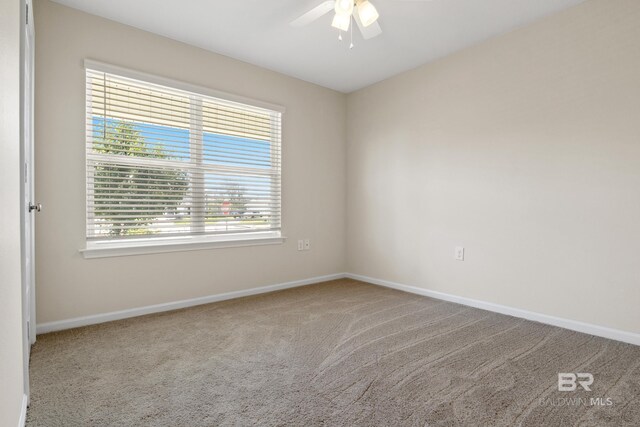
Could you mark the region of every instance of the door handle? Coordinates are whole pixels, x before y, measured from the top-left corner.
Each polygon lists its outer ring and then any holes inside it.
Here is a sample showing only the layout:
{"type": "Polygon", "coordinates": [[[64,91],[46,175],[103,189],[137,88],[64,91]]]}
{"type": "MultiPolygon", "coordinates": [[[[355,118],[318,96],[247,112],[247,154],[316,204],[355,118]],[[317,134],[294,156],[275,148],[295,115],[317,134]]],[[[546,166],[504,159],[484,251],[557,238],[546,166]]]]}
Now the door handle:
{"type": "Polygon", "coordinates": [[[33,212],[31,211],[35,210],[38,212],[41,212],[42,206],[42,204],[38,203],[37,204],[31,203],[30,203],[28,208],[29,212],[33,212]]]}

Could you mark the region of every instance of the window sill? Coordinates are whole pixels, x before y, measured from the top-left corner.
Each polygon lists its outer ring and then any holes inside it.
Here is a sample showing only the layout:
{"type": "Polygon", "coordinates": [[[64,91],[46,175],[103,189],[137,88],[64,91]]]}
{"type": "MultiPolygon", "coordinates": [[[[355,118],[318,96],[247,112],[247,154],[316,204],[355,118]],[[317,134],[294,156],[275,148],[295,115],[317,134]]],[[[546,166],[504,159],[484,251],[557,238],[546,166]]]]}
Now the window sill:
{"type": "Polygon", "coordinates": [[[278,233],[266,232],[267,233],[242,234],[219,236],[167,238],[125,240],[105,242],[87,242],[87,247],[79,251],[85,259],[139,255],[161,253],[176,252],[222,248],[282,244],[287,239],[278,233]]]}

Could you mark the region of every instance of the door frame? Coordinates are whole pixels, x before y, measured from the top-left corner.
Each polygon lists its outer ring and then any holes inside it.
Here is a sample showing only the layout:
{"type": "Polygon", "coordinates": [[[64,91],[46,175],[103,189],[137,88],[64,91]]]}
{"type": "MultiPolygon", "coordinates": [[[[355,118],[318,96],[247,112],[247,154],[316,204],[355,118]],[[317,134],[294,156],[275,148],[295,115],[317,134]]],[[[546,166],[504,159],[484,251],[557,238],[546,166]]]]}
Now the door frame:
{"type": "Polygon", "coordinates": [[[20,129],[21,175],[21,247],[22,281],[23,344],[24,367],[24,393],[29,398],[29,363],[31,345],[36,341],[35,294],[35,280],[34,213],[29,209],[29,205],[35,201],[34,196],[34,91],[35,37],[32,0],[20,0],[21,7],[20,58],[20,129]]]}

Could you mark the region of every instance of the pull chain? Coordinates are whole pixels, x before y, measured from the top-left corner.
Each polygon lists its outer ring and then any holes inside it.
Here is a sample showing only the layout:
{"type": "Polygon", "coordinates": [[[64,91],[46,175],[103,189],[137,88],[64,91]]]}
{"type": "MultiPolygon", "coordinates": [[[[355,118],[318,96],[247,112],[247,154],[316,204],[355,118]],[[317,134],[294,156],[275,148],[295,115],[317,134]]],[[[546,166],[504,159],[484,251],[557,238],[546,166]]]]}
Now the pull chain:
{"type": "Polygon", "coordinates": [[[349,49],[353,49],[354,45],[353,40],[353,24],[354,26],[353,18],[353,14],[350,18],[350,39],[350,44],[349,49]]]}

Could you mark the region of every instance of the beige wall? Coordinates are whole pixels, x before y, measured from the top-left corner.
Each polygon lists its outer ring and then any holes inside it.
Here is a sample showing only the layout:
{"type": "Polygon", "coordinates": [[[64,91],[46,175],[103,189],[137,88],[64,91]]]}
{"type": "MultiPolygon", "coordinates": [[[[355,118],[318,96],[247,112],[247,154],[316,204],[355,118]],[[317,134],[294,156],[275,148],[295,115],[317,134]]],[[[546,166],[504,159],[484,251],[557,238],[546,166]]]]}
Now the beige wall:
{"type": "Polygon", "coordinates": [[[640,324],[640,103],[640,0],[592,0],[557,15],[354,93],[348,97],[348,268],[349,272],[638,333],[640,324]],[[458,262],[453,259],[454,246],[466,247],[466,261],[458,262]]]}
{"type": "Polygon", "coordinates": [[[46,210],[37,219],[38,322],[42,323],[249,288],[345,271],[509,306],[639,333],[640,265],[635,259],[640,250],[640,63],[640,3],[635,0],[593,0],[518,30],[347,96],[329,90],[49,2],[38,0],[36,7],[37,34],[36,83],[37,192],[46,210]],[[283,149],[284,227],[289,240],[283,245],[84,260],[77,251],[84,246],[84,57],[283,105],[286,109],[283,149]],[[311,252],[297,252],[295,240],[306,237],[313,239],[311,252]],[[466,247],[466,261],[453,261],[453,248],[459,245],[466,247]]]}
{"type": "Polygon", "coordinates": [[[17,426],[20,417],[23,394],[22,308],[21,285],[20,242],[20,120],[19,112],[20,106],[19,96],[20,84],[19,76],[20,68],[20,1],[0,1],[0,192],[0,391],[0,426],[17,426]]]}
{"type": "Polygon", "coordinates": [[[341,272],[345,269],[346,96],[330,90],[59,5],[46,0],[37,0],[35,7],[37,27],[36,86],[36,190],[44,208],[36,223],[37,289],[37,316],[40,323],[198,297],[341,272]],[[83,61],[87,58],[286,106],[283,135],[283,228],[288,240],[284,245],[246,247],[86,260],[77,252],[85,245],[84,92],[83,61]],[[297,252],[297,238],[311,238],[312,251],[297,252]]]}

